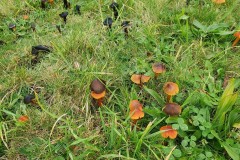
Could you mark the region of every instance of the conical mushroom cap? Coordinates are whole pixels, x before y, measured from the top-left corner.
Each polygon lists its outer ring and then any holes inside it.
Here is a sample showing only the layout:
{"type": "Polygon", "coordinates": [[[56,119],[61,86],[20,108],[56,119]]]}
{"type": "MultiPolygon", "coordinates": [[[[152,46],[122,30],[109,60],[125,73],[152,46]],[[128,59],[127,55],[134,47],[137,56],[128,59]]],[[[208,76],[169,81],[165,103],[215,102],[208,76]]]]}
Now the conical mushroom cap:
{"type": "Polygon", "coordinates": [[[163,110],[167,115],[172,116],[176,116],[180,115],[181,111],[181,106],[175,103],[167,103],[163,110]]]}
{"type": "Polygon", "coordinates": [[[163,64],[159,63],[155,63],[152,65],[152,69],[154,73],[164,73],[166,70],[166,68],[163,64]]]}
{"type": "Polygon", "coordinates": [[[94,80],[93,80],[90,86],[91,91],[93,91],[97,94],[99,94],[106,90],[106,88],[104,82],[97,79],[96,79],[94,80]]]}
{"type": "Polygon", "coordinates": [[[164,84],[163,89],[166,94],[171,96],[175,95],[179,92],[179,88],[177,84],[172,82],[168,82],[164,84]]]}

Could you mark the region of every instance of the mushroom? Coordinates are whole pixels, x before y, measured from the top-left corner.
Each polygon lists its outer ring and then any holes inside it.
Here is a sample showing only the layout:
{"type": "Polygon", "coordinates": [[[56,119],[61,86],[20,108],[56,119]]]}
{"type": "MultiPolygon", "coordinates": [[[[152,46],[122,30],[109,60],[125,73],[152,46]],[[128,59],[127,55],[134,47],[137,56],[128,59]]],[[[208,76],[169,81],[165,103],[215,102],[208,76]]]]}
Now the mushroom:
{"type": "Polygon", "coordinates": [[[225,0],[213,0],[214,3],[219,4],[225,3],[225,0]]]}
{"type": "Polygon", "coordinates": [[[63,19],[65,23],[66,24],[68,13],[69,12],[62,12],[62,13],[58,15],[62,18],[63,18],[63,19]]]}
{"type": "Polygon", "coordinates": [[[49,50],[50,47],[48,46],[42,45],[38,45],[36,46],[32,46],[32,48],[34,48],[39,51],[47,52],[51,52],[50,48],[49,50]]]}
{"type": "Polygon", "coordinates": [[[23,102],[26,104],[33,103],[35,103],[35,95],[29,94],[31,95],[26,95],[24,98],[23,102]]]}
{"type": "Polygon", "coordinates": [[[97,100],[97,104],[100,108],[101,105],[102,107],[103,101],[104,96],[105,98],[106,92],[105,82],[101,80],[96,79],[92,81],[90,85],[91,92],[91,96],[96,100],[97,100]]]}
{"type": "Polygon", "coordinates": [[[16,29],[16,25],[14,23],[10,23],[8,26],[11,31],[15,31],[16,29]]]}
{"type": "Polygon", "coordinates": [[[239,31],[235,33],[234,32],[234,37],[236,37],[235,41],[233,42],[232,47],[237,46],[235,45],[239,42],[240,38],[240,31],[239,31]]]}
{"type": "Polygon", "coordinates": [[[63,0],[64,6],[65,10],[66,9],[70,8],[70,2],[66,1],[68,0],[63,0]]]}
{"type": "Polygon", "coordinates": [[[111,17],[107,17],[104,21],[103,24],[104,26],[108,26],[109,28],[110,29],[111,29],[113,21],[111,17]]]}
{"type": "Polygon", "coordinates": [[[181,106],[176,103],[167,103],[164,108],[163,110],[167,115],[172,116],[176,116],[180,115],[181,111],[181,106]]]}
{"type": "Polygon", "coordinates": [[[129,105],[131,118],[133,120],[138,120],[144,117],[143,107],[141,103],[137,100],[132,100],[129,105]]]}
{"type": "Polygon", "coordinates": [[[115,21],[118,17],[118,7],[119,7],[118,3],[114,2],[109,6],[113,11],[114,13],[115,21]]]}
{"type": "Polygon", "coordinates": [[[150,76],[135,74],[134,73],[131,77],[131,81],[135,83],[136,84],[137,84],[141,87],[142,87],[144,83],[148,82],[150,80],[150,76]]]}
{"type": "Polygon", "coordinates": [[[59,32],[60,34],[61,32],[61,26],[60,25],[56,25],[56,27],[59,32]]]}
{"type": "Polygon", "coordinates": [[[155,74],[155,78],[156,78],[160,75],[159,74],[166,72],[166,69],[165,65],[164,65],[160,63],[155,63],[152,65],[152,69],[155,74]]]}
{"type": "Polygon", "coordinates": [[[160,129],[161,132],[162,130],[161,135],[163,138],[168,138],[169,137],[171,139],[175,139],[176,138],[178,133],[177,130],[173,129],[172,126],[168,125],[164,126],[163,125],[160,129]]]}
{"type": "Polygon", "coordinates": [[[128,28],[130,25],[130,21],[123,21],[121,25],[122,26],[124,30],[125,36],[126,38],[128,35],[128,28]]]}
{"type": "Polygon", "coordinates": [[[167,93],[167,102],[171,102],[172,100],[172,96],[176,95],[179,91],[179,88],[177,84],[172,82],[166,82],[163,87],[163,89],[165,93],[166,95],[167,93]]]}
{"type": "Polygon", "coordinates": [[[41,0],[41,8],[44,9],[46,8],[46,5],[45,4],[47,0],[41,0]]]}
{"type": "Polygon", "coordinates": [[[81,10],[80,12],[81,6],[80,5],[76,5],[75,7],[76,11],[80,16],[81,14],[81,10]]]}
{"type": "Polygon", "coordinates": [[[48,0],[48,1],[52,6],[54,2],[54,0],[48,0]]]}
{"type": "Polygon", "coordinates": [[[36,25],[33,21],[31,24],[31,29],[34,31],[36,31],[36,25]]]}
{"type": "Polygon", "coordinates": [[[25,20],[28,20],[29,18],[29,16],[27,15],[23,15],[23,19],[25,20]]]}
{"type": "Polygon", "coordinates": [[[23,116],[23,115],[19,117],[18,120],[18,121],[23,123],[29,120],[28,116],[23,116]]]}

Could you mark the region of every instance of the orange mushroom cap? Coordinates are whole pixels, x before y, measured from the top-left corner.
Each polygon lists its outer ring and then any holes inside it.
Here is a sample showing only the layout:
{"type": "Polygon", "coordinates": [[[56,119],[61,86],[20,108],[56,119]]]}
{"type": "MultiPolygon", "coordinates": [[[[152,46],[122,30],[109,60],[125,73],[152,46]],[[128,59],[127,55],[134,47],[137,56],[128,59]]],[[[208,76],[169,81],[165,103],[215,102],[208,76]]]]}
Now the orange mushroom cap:
{"type": "Polygon", "coordinates": [[[225,0],[213,0],[214,3],[219,4],[225,3],[225,0]]]}
{"type": "Polygon", "coordinates": [[[141,82],[141,75],[135,74],[134,73],[131,77],[131,81],[137,84],[140,84],[141,82]]]}
{"type": "Polygon", "coordinates": [[[93,91],[91,91],[91,96],[95,99],[100,99],[104,97],[105,97],[106,93],[105,89],[103,92],[98,94],[93,91]]]}
{"type": "Polygon", "coordinates": [[[155,63],[152,65],[152,69],[154,73],[164,73],[166,70],[166,68],[163,64],[159,63],[155,63]]]}
{"type": "Polygon", "coordinates": [[[18,120],[20,122],[25,122],[29,120],[28,116],[20,116],[18,120]]]}
{"type": "Polygon", "coordinates": [[[181,112],[181,106],[176,103],[167,103],[163,110],[167,115],[174,116],[178,116],[181,112]]]}
{"type": "Polygon", "coordinates": [[[161,126],[160,131],[164,131],[161,133],[161,136],[164,138],[168,138],[169,137],[171,139],[175,139],[176,138],[178,133],[177,130],[173,129],[172,126],[168,125],[162,127],[161,126]]]}
{"type": "Polygon", "coordinates": [[[23,19],[25,20],[29,19],[29,16],[27,15],[23,15],[23,19]]]}
{"type": "Polygon", "coordinates": [[[179,92],[179,88],[177,84],[172,82],[166,82],[163,87],[164,92],[168,95],[172,96],[177,94],[179,92]]]}
{"type": "Polygon", "coordinates": [[[137,100],[132,100],[129,105],[130,111],[131,119],[136,120],[144,117],[144,113],[142,108],[143,108],[142,104],[137,100]]]}
{"type": "Polygon", "coordinates": [[[150,76],[148,76],[142,75],[141,78],[141,82],[144,83],[148,82],[150,80],[150,76]]]}
{"type": "Polygon", "coordinates": [[[240,38],[240,31],[239,31],[235,33],[234,32],[234,36],[237,38],[240,38]]]}
{"type": "Polygon", "coordinates": [[[141,112],[143,107],[142,104],[137,100],[132,100],[129,105],[130,111],[132,111],[136,109],[140,110],[141,112]]]}

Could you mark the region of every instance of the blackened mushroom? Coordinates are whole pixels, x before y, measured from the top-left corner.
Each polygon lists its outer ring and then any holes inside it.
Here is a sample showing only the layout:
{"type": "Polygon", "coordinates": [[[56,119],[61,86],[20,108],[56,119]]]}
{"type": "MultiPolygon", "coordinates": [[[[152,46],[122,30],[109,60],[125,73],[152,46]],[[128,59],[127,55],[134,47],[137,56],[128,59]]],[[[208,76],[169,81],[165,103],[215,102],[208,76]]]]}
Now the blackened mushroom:
{"type": "Polygon", "coordinates": [[[59,32],[60,34],[61,32],[61,26],[60,25],[56,25],[56,27],[59,32]]]}
{"type": "Polygon", "coordinates": [[[29,94],[31,95],[26,95],[24,98],[23,102],[26,104],[33,103],[34,98],[35,100],[35,95],[29,94]]]}
{"type": "Polygon", "coordinates": [[[47,0],[41,0],[41,8],[44,9],[46,8],[46,5],[45,4],[47,0]]]}
{"type": "Polygon", "coordinates": [[[81,6],[80,5],[76,5],[75,8],[77,14],[81,15],[81,10],[80,12],[81,6]]]}
{"type": "Polygon", "coordinates": [[[14,23],[10,23],[8,26],[11,31],[15,31],[16,29],[16,25],[14,23]]]}
{"type": "Polygon", "coordinates": [[[66,1],[68,0],[63,0],[64,6],[65,10],[66,9],[70,8],[70,2],[66,1]]]}
{"type": "Polygon", "coordinates": [[[36,50],[46,52],[51,52],[51,51],[49,46],[41,45],[36,45],[38,46],[33,46],[36,50]]]}
{"type": "Polygon", "coordinates": [[[118,3],[114,2],[110,5],[111,10],[112,9],[113,10],[115,19],[119,18],[118,17],[118,10],[119,6],[118,3]]]}
{"type": "Polygon", "coordinates": [[[62,13],[58,15],[62,18],[63,18],[63,19],[65,23],[66,24],[68,13],[69,12],[62,12],[62,13]]]}
{"type": "Polygon", "coordinates": [[[103,25],[110,27],[108,28],[111,29],[113,21],[114,20],[110,17],[108,17],[104,20],[103,25]]]}
{"type": "Polygon", "coordinates": [[[36,31],[36,24],[32,22],[31,25],[31,29],[34,31],[36,31]]]}
{"type": "Polygon", "coordinates": [[[128,28],[130,25],[130,21],[123,21],[121,25],[122,26],[124,30],[125,36],[128,36],[128,28]]]}

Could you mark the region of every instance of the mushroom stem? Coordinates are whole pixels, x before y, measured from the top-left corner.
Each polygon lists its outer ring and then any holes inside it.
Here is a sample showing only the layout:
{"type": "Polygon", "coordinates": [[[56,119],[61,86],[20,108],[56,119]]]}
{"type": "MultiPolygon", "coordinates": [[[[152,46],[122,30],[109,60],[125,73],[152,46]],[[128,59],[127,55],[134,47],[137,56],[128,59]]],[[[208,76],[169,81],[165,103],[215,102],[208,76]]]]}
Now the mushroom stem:
{"type": "Polygon", "coordinates": [[[60,25],[56,25],[56,27],[59,32],[60,33],[61,33],[61,29],[60,25]]]}
{"type": "Polygon", "coordinates": [[[156,80],[159,75],[159,73],[155,73],[155,78],[156,80]]]}
{"type": "Polygon", "coordinates": [[[232,45],[232,47],[237,46],[235,45],[239,42],[240,38],[236,38],[232,45]]]}
{"type": "Polygon", "coordinates": [[[115,21],[118,17],[118,11],[116,10],[114,10],[114,13],[115,21]]]}
{"type": "Polygon", "coordinates": [[[170,103],[172,102],[172,96],[171,95],[167,95],[167,102],[170,103]]]}
{"type": "Polygon", "coordinates": [[[105,98],[101,98],[97,100],[97,104],[99,108],[100,107],[103,105],[103,99],[105,98]]]}
{"type": "Polygon", "coordinates": [[[128,31],[127,27],[125,28],[124,29],[125,37],[129,36],[128,35],[128,31]]]}

